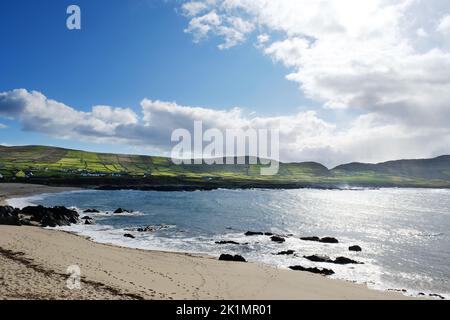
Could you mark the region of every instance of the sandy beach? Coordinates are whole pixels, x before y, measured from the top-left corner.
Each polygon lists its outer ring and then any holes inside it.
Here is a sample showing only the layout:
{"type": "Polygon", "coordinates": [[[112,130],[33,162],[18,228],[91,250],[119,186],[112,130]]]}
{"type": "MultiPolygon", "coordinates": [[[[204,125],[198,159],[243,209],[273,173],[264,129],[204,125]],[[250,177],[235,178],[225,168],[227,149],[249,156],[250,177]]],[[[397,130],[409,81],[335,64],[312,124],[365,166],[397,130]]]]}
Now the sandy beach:
{"type": "MultiPolygon", "coordinates": [[[[186,254],[139,250],[95,243],[82,237],[64,232],[33,227],[0,226],[0,299],[203,299],[407,299],[405,296],[395,293],[370,290],[365,286],[343,281],[329,279],[321,276],[303,272],[276,269],[268,266],[251,263],[225,262],[208,257],[186,254]],[[70,290],[65,286],[68,278],[67,270],[68,266],[78,266],[81,271],[81,289],[70,290]]],[[[70,190],[40,186],[0,184],[0,194],[3,201],[11,197],[70,190]]]]}
{"type": "Polygon", "coordinates": [[[60,192],[78,190],[78,188],[62,187],[53,187],[42,185],[27,184],[13,183],[0,183],[0,205],[6,205],[6,201],[8,198],[25,197],[34,195],[38,194],[49,193],[56,193],[60,192]]]}

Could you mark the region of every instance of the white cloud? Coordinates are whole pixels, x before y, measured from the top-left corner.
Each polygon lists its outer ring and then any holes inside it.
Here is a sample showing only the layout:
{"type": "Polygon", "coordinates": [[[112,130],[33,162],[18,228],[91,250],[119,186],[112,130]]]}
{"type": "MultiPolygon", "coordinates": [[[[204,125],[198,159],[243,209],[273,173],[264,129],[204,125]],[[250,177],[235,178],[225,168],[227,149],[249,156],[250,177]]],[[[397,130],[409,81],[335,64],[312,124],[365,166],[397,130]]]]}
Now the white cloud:
{"type": "Polygon", "coordinates": [[[8,127],[7,126],[1,123],[0,124],[0,129],[4,129],[8,127]]]}
{"type": "MultiPolygon", "coordinates": [[[[428,156],[437,152],[450,153],[448,124],[450,120],[450,42],[446,32],[450,30],[450,11],[447,0],[431,0],[427,1],[413,0],[323,0],[319,1],[301,0],[218,0],[214,3],[205,3],[207,10],[214,11],[220,21],[235,18],[240,18],[255,26],[253,29],[237,29],[245,39],[251,37],[254,30],[263,31],[266,36],[264,41],[257,35],[258,46],[264,54],[285,65],[290,71],[286,78],[297,83],[305,96],[321,103],[332,112],[336,109],[349,115],[363,114],[351,123],[337,123],[335,127],[351,129],[339,131],[338,138],[328,137],[333,154],[352,154],[355,159],[379,160],[397,156],[428,156]],[[377,124],[361,125],[368,119],[377,119],[377,124]],[[434,141],[431,146],[424,143],[427,139],[434,141]],[[437,28],[434,21],[440,21],[437,28]]],[[[221,33],[212,28],[210,33],[223,38],[221,33]]],[[[328,141],[322,141],[322,145],[326,145],[328,141]]]]}
{"type": "Polygon", "coordinates": [[[450,14],[445,16],[441,19],[441,20],[437,28],[437,32],[438,31],[445,34],[450,34],[450,14]]]}
{"type": "Polygon", "coordinates": [[[406,157],[433,156],[442,154],[450,148],[450,128],[422,128],[409,125],[372,113],[360,116],[345,127],[338,126],[321,119],[314,111],[300,112],[294,114],[275,117],[260,117],[254,114],[247,114],[243,109],[233,108],[229,110],[184,106],[171,102],[143,99],[140,105],[141,111],[139,115],[129,108],[115,108],[107,106],[95,106],[89,111],[80,111],[63,103],[52,100],[38,92],[19,89],[0,94],[0,114],[4,117],[14,118],[21,123],[24,130],[42,133],[55,138],[80,140],[101,143],[121,144],[128,147],[135,147],[139,150],[156,150],[168,154],[172,146],[171,137],[173,130],[180,128],[193,130],[194,121],[201,120],[205,130],[215,128],[223,131],[227,129],[272,128],[280,128],[280,156],[282,161],[318,161],[330,166],[351,161],[381,161],[406,157]],[[16,106],[22,106],[16,111],[16,106]]]}

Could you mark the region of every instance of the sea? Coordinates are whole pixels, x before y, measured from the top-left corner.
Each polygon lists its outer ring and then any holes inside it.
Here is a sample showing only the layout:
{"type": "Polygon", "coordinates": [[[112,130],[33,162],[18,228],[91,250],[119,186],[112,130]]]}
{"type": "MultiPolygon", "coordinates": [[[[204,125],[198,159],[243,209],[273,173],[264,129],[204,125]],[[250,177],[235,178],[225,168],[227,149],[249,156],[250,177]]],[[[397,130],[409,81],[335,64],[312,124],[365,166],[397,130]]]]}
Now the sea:
{"type": "Polygon", "coordinates": [[[10,204],[17,207],[35,205],[72,207],[79,211],[81,216],[89,215],[95,222],[91,225],[81,224],[58,228],[88,237],[97,242],[142,249],[192,253],[217,257],[224,253],[241,255],[248,261],[285,269],[297,265],[331,269],[336,273],[329,277],[365,284],[372,289],[399,291],[411,296],[428,296],[435,293],[450,299],[450,189],[416,189],[384,188],[377,189],[320,190],[314,189],[280,190],[224,190],[185,192],[134,191],[128,190],[110,191],[88,190],[46,194],[25,198],[10,199],[10,204]],[[362,263],[345,265],[309,261],[304,256],[325,255],[331,258],[346,257],[362,263]],[[282,243],[273,242],[268,235],[246,236],[246,231],[267,232],[284,236],[286,241],[282,243]],[[339,243],[332,244],[300,240],[310,236],[338,238],[339,243]],[[363,248],[361,252],[349,251],[349,246],[357,245],[363,248]],[[150,226],[153,232],[138,232],[135,228],[140,228],[150,226]],[[277,255],[280,251],[295,250],[294,255],[277,255]],[[118,207],[131,211],[118,214],[113,213],[118,207]],[[97,209],[100,213],[82,213],[87,209],[97,209]],[[220,241],[233,241],[240,244],[216,244],[220,241]],[[134,235],[135,239],[124,237],[126,233],[134,235]]]}

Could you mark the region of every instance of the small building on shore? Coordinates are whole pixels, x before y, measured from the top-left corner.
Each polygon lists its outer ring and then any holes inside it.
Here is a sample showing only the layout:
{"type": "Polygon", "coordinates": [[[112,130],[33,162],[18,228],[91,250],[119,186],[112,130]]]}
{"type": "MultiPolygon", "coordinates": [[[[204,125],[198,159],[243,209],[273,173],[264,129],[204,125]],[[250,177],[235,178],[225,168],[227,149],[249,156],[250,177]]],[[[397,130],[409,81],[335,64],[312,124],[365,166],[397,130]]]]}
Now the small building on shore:
{"type": "Polygon", "coordinates": [[[0,174],[0,180],[4,178],[2,174],[0,174]]]}

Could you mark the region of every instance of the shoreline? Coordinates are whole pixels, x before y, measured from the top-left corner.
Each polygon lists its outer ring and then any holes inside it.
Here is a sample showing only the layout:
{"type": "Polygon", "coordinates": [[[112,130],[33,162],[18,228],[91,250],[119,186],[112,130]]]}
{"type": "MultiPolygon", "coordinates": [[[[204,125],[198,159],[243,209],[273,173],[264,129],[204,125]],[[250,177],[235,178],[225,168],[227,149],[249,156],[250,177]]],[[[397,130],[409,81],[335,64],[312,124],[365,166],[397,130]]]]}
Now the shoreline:
{"type": "Polygon", "coordinates": [[[30,184],[12,183],[0,183],[0,205],[7,205],[7,200],[12,198],[16,198],[27,197],[41,194],[56,193],[70,191],[84,190],[82,188],[72,187],[55,187],[51,186],[30,184]]]}
{"type": "MultiPolygon", "coordinates": [[[[366,285],[328,278],[304,272],[278,269],[273,267],[255,263],[223,262],[211,257],[182,253],[144,250],[127,248],[114,245],[97,243],[85,237],[64,231],[52,230],[34,227],[20,227],[0,226],[0,250],[1,270],[4,275],[0,292],[0,299],[20,299],[24,298],[41,299],[153,299],[161,300],[172,299],[231,299],[260,299],[264,300],[275,299],[348,299],[352,300],[367,299],[414,299],[395,292],[381,291],[369,289],[366,285]],[[82,290],[69,290],[65,287],[68,276],[66,272],[70,265],[79,265],[82,275],[82,290]]],[[[30,196],[38,194],[80,190],[75,188],[59,188],[15,184],[16,191],[10,185],[7,192],[0,184],[0,201],[4,202],[9,198],[30,196]]]]}

